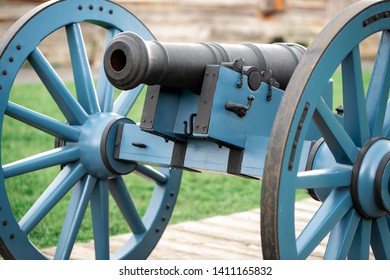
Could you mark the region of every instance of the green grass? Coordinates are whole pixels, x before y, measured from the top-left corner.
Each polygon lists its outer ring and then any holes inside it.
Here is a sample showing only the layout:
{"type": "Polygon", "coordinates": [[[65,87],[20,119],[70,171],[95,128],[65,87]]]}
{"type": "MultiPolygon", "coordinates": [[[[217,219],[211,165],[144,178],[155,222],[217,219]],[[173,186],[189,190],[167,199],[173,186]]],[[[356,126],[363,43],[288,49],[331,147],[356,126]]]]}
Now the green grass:
{"type": "MultiPolygon", "coordinates": [[[[259,207],[261,182],[257,180],[250,180],[237,177],[211,174],[184,172],[179,195],[170,223],[176,223],[188,220],[197,220],[205,217],[230,213],[259,207]]],[[[2,142],[2,160],[3,164],[54,148],[54,138],[46,134],[8,117],[5,117],[2,142]]],[[[6,189],[15,215],[17,219],[21,218],[60,171],[59,167],[51,168],[12,178],[6,181],[6,189]]],[[[66,121],[42,84],[18,84],[13,87],[11,94],[11,101],[62,121],[66,121]]],[[[29,237],[37,247],[46,247],[55,246],[59,236],[70,195],[68,194],[33,231],[29,237]]],[[[138,176],[131,174],[124,177],[135,204],[141,215],[145,212],[154,186],[148,181],[138,176]]],[[[128,232],[128,227],[122,218],[119,210],[114,203],[110,203],[110,231],[111,235],[128,232]]],[[[78,237],[79,241],[93,239],[90,209],[88,210],[78,237]]],[[[138,103],[129,116],[134,120],[140,120],[144,96],[140,96],[138,103]]],[[[74,87],[71,83],[67,85],[74,93],[74,87]]]]}
{"type": "MultiPolygon", "coordinates": [[[[332,76],[333,84],[333,107],[334,109],[343,104],[342,97],[342,78],[341,71],[336,71],[334,75],[332,76]]],[[[363,82],[365,90],[366,93],[368,88],[371,75],[371,69],[363,69],[362,73],[363,75],[363,82]]]]}

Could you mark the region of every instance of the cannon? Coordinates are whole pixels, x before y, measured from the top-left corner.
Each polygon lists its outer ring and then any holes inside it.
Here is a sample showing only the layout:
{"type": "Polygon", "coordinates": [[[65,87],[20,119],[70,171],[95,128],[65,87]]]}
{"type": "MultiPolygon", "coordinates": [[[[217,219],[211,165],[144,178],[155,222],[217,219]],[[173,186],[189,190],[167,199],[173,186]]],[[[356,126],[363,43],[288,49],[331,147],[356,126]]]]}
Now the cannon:
{"type": "Polygon", "coordinates": [[[0,40],[0,99],[2,126],[2,162],[0,186],[0,252],[4,259],[47,259],[51,257],[30,238],[48,214],[65,199],[69,200],[59,236],[53,259],[69,259],[90,203],[96,259],[143,259],[148,257],[164,232],[176,202],[183,170],[197,172],[213,172],[243,177],[249,180],[262,179],[261,204],[261,235],[263,255],[265,259],[307,259],[324,238],[328,241],[323,259],[390,259],[390,113],[387,109],[390,81],[390,1],[358,1],[330,22],[307,49],[297,44],[263,44],[245,43],[237,45],[210,43],[188,44],[158,42],[147,28],[131,13],[109,0],[48,1],[21,18],[0,40]],[[29,64],[47,89],[63,119],[57,119],[41,113],[37,109],[24,107],[12,98],[15,79],[25,63],[29,64]],[[4,159],[7,135],[19,133],[5,123],[16,120],[52,137],[55,143],[53,148],[8,162],[4,159]],[[65,30],[76,88],[72,93],[39,48],[46,38],[59,30],[65,30]],[[53,172],[53,166],[57,174],[25,213],[17,214],[8,184],[34,172],[53,172]],[[96,88],[91,72],[80,23],[95,25],[108,33],[96,88]],[[123,178],[128,174],[142,175],[155,183],[145,214],[140,214],[123,178]],[[110,251],[109,203],[117,205],[130,229],[130,237],[114,252],[110,251]],[[296,193],[303,190],[320,205],[306,225],[296,224],[295,210],[296,193]],[[367,38],[379,36],[377,55],[367,84],[363,80],[360,47],[367,38]],[[147,88],[141,117],[139,123],[128,116],[146,84],[147,88]],[[336,71],[341,71],[341,80],[333,76],[336,71]],[[114,86],[122,90],[115,94],[114,86]]]}

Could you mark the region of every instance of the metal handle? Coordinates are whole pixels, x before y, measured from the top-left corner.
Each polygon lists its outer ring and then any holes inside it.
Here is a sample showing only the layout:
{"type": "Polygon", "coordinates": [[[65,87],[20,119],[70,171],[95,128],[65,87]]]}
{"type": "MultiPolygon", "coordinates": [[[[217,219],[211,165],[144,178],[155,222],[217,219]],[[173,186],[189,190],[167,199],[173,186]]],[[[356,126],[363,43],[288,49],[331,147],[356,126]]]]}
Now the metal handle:
{"type": "Polygon", "coordinates": [[[234,113],[241,118],[245,116],[248,110],[251,108],[252,102],[255,98],[253,95],[250,95],[247,97],[248,101],[247,105],[245,105],[228,101],[225,104],[225,109],[234,113]]]}

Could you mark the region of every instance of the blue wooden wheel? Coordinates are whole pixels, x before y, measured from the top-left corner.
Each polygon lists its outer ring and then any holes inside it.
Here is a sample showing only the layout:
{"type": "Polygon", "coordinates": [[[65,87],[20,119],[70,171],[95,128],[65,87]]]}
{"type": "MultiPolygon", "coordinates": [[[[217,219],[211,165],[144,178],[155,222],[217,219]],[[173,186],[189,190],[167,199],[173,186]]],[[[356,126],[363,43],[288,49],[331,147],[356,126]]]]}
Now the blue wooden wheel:
{"type": "Polygon", "coordinates": [[[321,256],[325,259],[369,259],[370,255],[377,259],[390,259],[390,162],[390,112],[389,108],[390,60],[390,1],[359,1],[335,18],[319,35],[310,47],[294,73],[288,86],[275,121],[266,160],[261,202],[261,218],[262,244],[264,257],[270,259],[306,259],[321,246],[320,241],[325,240],[326,248],[321,256]],[[295,206],[297,190],[310,189],[321,202],[315,212],[303,226],[297,221],[295,206]],[[360,50],[364,48],[367,37],[379,37],[377,54],[367,87],[362,77],[362,61],[360,50]],[[312,146],[309,158],[311,165],[308,171],[300,169],[299,163],[304,154],[305,138],[313,121],[323,138],[312,146]],[[334,108],[330,108],[324,100],[324,93],[329,93],[329,80],[335,78],[333,88],[334,108]],[[336,71],[341,71],[341,81],[333,76],[336,71]],[[334,109],[339,105],[343,105],[343,109],[337,114],[334,109]]]}
{"type": "MultiPolygon", "coordinates": [[[[85,220],[85,214],[90,203],[90,208],[95,254],[96,259],[144,259],[149,255],[160,238],[173,211],[181,180],[181,171],[171,168],[156,169],[147,166],[117,162],[114,158],[115,131],[120,123],[135,123],[126,117],[141,93],[142,87],[129,91],[121,92],[115,99],[114,90],[101,69],[95,86],[81,29],[81,24],[91,25],[107,33],[107,41],[102,43],[102,47],[116,34],[122,31],[132,31],[147,39],[153,39],[152,34],[141,22],[125,9],[112,2],[103,0],[81,1],[49,1],[33,10],[18,21],[6,34],[0,42],[0,95],[2,163],[0,186],[0,252],[3,257],[9,259],[45,259],[49,257],[29,239],[32,231],[37,230],[44,219],[59,204],[64,200],[69,199],[65,217],[57,217],[63,221],[59,234],[54,259],[69,259],[80,228],[85,220]],[[37,74],[64,118],[60,120],[13,102],[11,88],[24,63],[28,63],[37,74]],[[17,135],[17,129],[4,131],[3,126],[9,121],[19,121],[38,133],[44,133],[56,140],[57,145],[49,150],[8,162],[4,160],[6,152],[3,148],[7,139],[6,132],[17,135]],[[38,177],[54,167],[57,173],[33,204],[20,218],[14,215],[13,201],[8,194],[10,189],[24,186],[6,186],[10,181],[20,176],[39,172],[38,177]],[[45,58],[40,49],[46,38],[59,31],[65,31],[70,57],[74,78],[76,94],[72,94],[58,74],[54,66],[45,58]],[[133,200],[124,177],[130,173],[143,176],[152,181],[151,194],[144,214],[140,214],[133,200]],[[110,204],[115,204],[122,214],[120,222],[128,225],[130,235],[113,253],[110,244],[110,204]]],[[[38,104],[38,109],[46,104],[38,104]]],[[[41,186],[28,186],[33,188],[41,186]]]]}

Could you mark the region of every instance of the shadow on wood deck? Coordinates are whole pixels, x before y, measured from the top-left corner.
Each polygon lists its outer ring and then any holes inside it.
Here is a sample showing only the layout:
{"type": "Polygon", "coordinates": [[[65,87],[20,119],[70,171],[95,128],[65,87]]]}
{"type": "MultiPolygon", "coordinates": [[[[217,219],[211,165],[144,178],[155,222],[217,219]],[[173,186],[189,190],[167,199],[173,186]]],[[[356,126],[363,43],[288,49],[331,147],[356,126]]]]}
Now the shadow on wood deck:
{"type": "MultiPolygon", "coordinates": [[[[149,257],[152,260],[251,260],[262,259],[260,231],[260,209],[254,209],[249,211],[241,212],[223,216],[217,216],[197,221],[190,221],[168,226],[158,244],[149,257]]],[[[312,217],[314,212],[318,209],[319,204],[315,201],[310,199],[301,201],[296,204],[296,230],[300,232],[303,228],[312,217]]],[[[93,241],[83,243],[77,243],[73,250],[71,259],[94,259],[94,254],[93,241]]],[[[111,249],[114,253],[124,242],[128,240],[129,235],[123,234],[124,235],[113,236],[110,240],[111,249]]],[[[312,254],[309,259],[322,259],[325,250],[326,238],[312,254]]],[[[50,255],[54,254],[56,248],[51,248],[44,251],[50,255]]]]}
{"type": "MultiPolygon", "coordinates": [[[[148,259],[153,260],[262,260],[261,242],[260,233],[260,209],[254,209],[249,211],[235,213],[228,215],[211,217],[197,221],[190,221],[168,226],[158,244],[151,254],[148,259]]],[[[319,207],[320,203],[311,199],[306,199],[296,203],[295,208],[295,213],[296,219],[295,224],[297,235],[302,231],[319,207]]],[[[95,259],[93,240],[85,243],[77,243],[72,252],[71,259],[95,259]]],[[[113,253],[129,239],[128,233],[111,237],[110,244],[113,253]]],[[[323,259],[329,234],[312,253],[308,259],[314,260],[323,259]]],[[[50,257],[54,255],[55,248],[50,248],[43,251],[50,257]]],[[[370,255],[370,260],[375,259],[371,250],[370,255]]]]}

